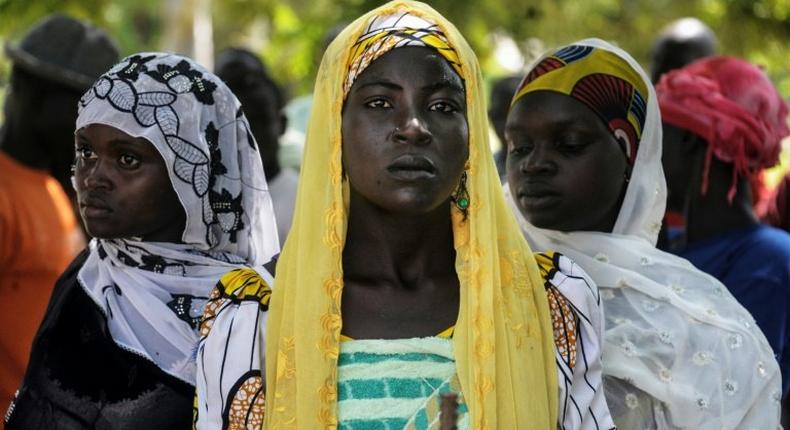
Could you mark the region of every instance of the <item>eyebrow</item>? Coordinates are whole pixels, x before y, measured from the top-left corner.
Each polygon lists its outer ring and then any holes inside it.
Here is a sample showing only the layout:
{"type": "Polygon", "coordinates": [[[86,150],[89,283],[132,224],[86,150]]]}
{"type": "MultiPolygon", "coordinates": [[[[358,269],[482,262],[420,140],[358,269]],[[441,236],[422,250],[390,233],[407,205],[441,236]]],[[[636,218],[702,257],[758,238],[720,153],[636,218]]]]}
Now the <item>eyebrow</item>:
{"type": "Polygon", "coordinates": [[[117,139],[113,139],[108,142],[111,144],[117,145],[132,146],[142,146],[144,145],[140,145],[140,143],[133,140],[117,139]]]}
{"type": "Polygon", "coordinates": [[[447,89],[459,92],[460,93],[465,94],[465,89],[453,80],[446,78],[444,78],[423,87],[422,91],[429,93],[433,93],[442,90],[447,89]]]}
{"type": "MultiPolygon", "coordinates": [[[[421,91],[427,93],[433,93],[445,89],[456,91],[465,94],[465,89],[452,80],[451,79],[443,78],[427,85],[420,89],[421,91]]],[[[361,81],[358,90],[361,90],[365,88],[379,86],[395,90],[400,90],[404,88],[400,85],[385,78],[380,78],[374,77],[365,81],[361,81]]]]}
{"type": "MultiPolygon", "coordinates": [[[[140,143],[133,140],[117,139],[113,139],[109,141],[110,144],[120,146],[127,146],[142,147],[146,145],[140,145],[140,143]]],[[[84,133],[79,130],[75,133],[76,140],[87,143],[91,143],[91,141],[88,137],[84,135],[84,133]]]]}
{"type": "Polygon", "coordinates": [[[360,84],[357,90],[361,90],[365,88],[379,86],[384,87],[390,89],[397,90],[402,89],[402,86],[386,79],[382,78],[372,78],[365,81],[360,82],[360,84]]]}

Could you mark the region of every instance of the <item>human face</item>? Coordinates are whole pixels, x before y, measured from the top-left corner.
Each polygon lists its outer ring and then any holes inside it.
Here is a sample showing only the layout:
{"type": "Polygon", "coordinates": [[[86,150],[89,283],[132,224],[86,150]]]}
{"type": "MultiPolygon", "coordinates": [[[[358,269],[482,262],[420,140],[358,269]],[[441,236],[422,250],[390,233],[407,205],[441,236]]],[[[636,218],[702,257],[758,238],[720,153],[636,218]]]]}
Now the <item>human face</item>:
{"type": "Polygon", "coordinates": [[[88,233],[92,236],[104,239],[142,237],[144,241],[159,242],[180,242],[185,226],[185,212],[170,181],[164,160],[153,144],[142,138],[134,138],[116,128],[101,124],[91,124],[76,131],[76,149],[75,180],[80,213],[88,233]]]}
{"type": "Polygon", "coordinates": [[[342,120],[343,164],[353,193],[380,208],[394,213],[415,214],[426,213],[448,202],[451,194],[456,188],[468,157],[468,131],[464,83],[448,63],[432,49],[420,47],[396,48],[373,62],[354,83],[345,102],[342,120]]]}
{"type": "Polygon", "coordinates": [[[508,152],[507,175],[509,185],[521,212],[529,222],[537,227],[568,232],[573,231],[592,231],[611,232],[618,215],[625,189],[626,158],[613,136],[603,122],[595,113],[580,102],[563,94],[547,91],[536,91],[521,98],[509,113],[505,132],[508,152]]]}

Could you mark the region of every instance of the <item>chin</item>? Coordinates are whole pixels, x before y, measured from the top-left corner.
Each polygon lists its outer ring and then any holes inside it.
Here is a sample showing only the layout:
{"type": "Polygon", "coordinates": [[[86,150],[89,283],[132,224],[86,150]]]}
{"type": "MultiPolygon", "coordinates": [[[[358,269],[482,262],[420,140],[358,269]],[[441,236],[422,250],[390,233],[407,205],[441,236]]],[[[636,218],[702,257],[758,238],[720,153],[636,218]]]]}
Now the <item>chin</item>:
{"type": "Polygon", "coordinates": [[[108,228],[108,226],[98,226],[89,224],[85,224],[85,229],[88,235],[93,238],[102,239],[115,239],[123,236],[116,231],[112,228],[108,228]]]}
{"type": "Polygon", "coordinates": [[[119,238],[119,236],[111,234],[105,234],[101,233],[93,234],[92,232],[88,231],[87,232],[87,233],[91,238],[107,240],[110,240],[119,238]]]}
{"type": "Polygon", "coordinates": [[[394,201],[384,202],[378,206],[382,209],[393,214],[415,216],[427,214],[432,212],[443,205],[447,200],[443,200],[437,202],[431,199],[426,199],[413,198],[409,199],[395,199],[394,201]]]}
{"type": "Polygon", "coordinates": [[[536,215],[531,216],[527,214],[522,212],[526,220],[532,225],[536,227],[541,229],[563,231],[565,232],[570,231],[562,225],[561,221],[556,216],[552,216],[548,214],[544,214],[536,215]]]}
{"type": "Polygon", "coordinates": [[[384,193],[378,194],[367,200],[384,211],[396,214],[404,214],[417,215],[428,212],[440,205],[443,201],[436,198],[435,193],[416,188],[404,187],[403,188],[384,193]]]}

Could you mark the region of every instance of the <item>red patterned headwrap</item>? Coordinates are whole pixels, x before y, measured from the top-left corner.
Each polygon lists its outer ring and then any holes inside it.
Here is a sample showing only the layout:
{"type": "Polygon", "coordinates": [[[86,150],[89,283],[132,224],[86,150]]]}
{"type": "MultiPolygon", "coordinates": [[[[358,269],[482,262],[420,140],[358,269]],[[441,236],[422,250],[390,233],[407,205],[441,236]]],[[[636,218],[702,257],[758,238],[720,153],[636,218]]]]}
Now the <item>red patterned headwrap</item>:
{"type": "Polygon", "coordinates": [[[781,140],[790,133],[787,123],[788,107],[766,75],[761,69],[743,60],[731,57],[717,56],[705,58],[663,75],[656,88],[663,121],[677,127],[688,130],[705,139],[708,144],[701,193],[707,192],[710,162],[712,155],[722,161],[734,164],[733,181],[728,194],[728,198],[731,202],[736,192],[737,178],[741,176],[752,179],[761,171],[776,164],[781,150],[781,140]]]}

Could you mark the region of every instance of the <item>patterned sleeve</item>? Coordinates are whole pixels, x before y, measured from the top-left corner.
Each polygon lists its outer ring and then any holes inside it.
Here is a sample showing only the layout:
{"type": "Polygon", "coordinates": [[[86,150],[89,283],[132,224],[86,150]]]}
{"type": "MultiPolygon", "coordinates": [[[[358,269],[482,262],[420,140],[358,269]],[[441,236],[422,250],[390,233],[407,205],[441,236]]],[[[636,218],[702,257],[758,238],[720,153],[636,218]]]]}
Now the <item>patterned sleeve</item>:
{"type": "Polygon", "coordinates": [[[196,393],[194,409],[194,428],[199,430],[208,429],[261,429],[263,425],[264,407],[264,337],[268,306],[271,293],[272,276],[261,269],[260,273],[250,269],[236,269],[224,275],[213,290],[205,307],[200,327],[200,339],[197,350],[197,366],[196,393]]]}
{"type": "Polygon", "coordinates": [[[606,401],[602,382],[603,370],[601,360],[603,340],[603,314],[598,288],[585,272],[571,260],[561,254],[553,252],[534,254],[544,280],[552,318],[556,350],[555,357],[557,362],[560,397],[559,401],[558,428],[564,430],[615,429],[606,401]]]}

